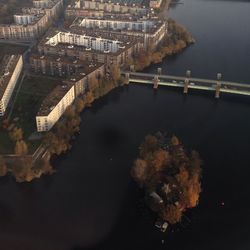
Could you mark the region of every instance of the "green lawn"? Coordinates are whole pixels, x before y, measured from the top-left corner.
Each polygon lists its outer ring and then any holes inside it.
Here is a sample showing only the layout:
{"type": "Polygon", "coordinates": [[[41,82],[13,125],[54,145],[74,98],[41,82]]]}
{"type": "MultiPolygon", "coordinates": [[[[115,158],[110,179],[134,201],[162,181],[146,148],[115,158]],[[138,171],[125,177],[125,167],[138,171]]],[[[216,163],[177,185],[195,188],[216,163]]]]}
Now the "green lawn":
{"type": "MultiPolygon", "coordinates": [[[[17,126],[22,128],[24,133],[24,139],[28,144],[31,153],[39,145],[40,141],[28,141],[29,136],[36,131],[36,126],[35,117],[43,100],[48,94],[51,90],[55,88],[60,82],[60,80],[53,79],[41,77],[36,77],[32,76],[30,77],[26,77],[23,82],[21,88],[17,97],[15,101],[13,111],[10,118],[10,123],[13,123],[17,126]]],[[[13,153],[13,143],[9,140],[8,136],[8,132],[6,130],[2,130],[2,126],[1,125],[0,134],[0,153],[13,153]]],[[[15,96],[17,89],[16,89],[12,96],[15,96]]]]}

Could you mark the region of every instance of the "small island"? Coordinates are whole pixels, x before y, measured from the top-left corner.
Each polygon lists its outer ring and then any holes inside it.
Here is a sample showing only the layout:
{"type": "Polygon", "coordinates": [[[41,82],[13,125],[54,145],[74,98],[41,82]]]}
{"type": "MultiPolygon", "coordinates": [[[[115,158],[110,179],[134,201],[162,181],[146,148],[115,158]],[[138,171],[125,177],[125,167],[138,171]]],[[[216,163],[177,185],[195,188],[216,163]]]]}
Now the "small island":
{"type": "Polygon", "coordinates": [[[201,178],[202,170],[201,168],[202,162],[197,151],[191,151],[190,155],[186,151],[183,145],[176,136],[168,137],[162,133],[159,132],[154,135],[147,135],[144,140],[139,149],[139,156],[134,162],[131,172],[132,177],[145,192],[145,201],[148,207],[156,214],[159,219],[172,225],[181,221],[184,212],[188,209],[196,207],[199,201],[199,197],[201,192],[201,178]]]}

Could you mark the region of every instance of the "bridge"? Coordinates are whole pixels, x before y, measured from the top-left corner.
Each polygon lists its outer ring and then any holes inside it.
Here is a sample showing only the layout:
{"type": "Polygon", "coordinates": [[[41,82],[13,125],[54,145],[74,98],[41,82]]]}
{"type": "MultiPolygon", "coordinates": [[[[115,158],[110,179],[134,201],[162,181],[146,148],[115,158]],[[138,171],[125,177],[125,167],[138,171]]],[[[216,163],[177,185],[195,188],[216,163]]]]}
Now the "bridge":
{"type": "Polygon", "coordinates": [[[223,81],[221,73],[217,73],[217,78],[216,80],[197,78],[191,77],[191,71],[187,71],[185,77],[179,76],[167,75],[163,75],[161,68],[158,68],[156,74],[150,73],[145,73],[130,71],[122,71],[121,73],[125,78],[125,84],[134,83],[139,83],[152,85],[155,90],[160,86],[166,86],[182,88],[184,94],[187,94],[189,89],[194,89],[208,91],[213,91],[215,94],[215,98],[219,98],[221,93],[228,93],[233,94],[250,96],[250,84],[236,83],[238,82],[223,81]]]}

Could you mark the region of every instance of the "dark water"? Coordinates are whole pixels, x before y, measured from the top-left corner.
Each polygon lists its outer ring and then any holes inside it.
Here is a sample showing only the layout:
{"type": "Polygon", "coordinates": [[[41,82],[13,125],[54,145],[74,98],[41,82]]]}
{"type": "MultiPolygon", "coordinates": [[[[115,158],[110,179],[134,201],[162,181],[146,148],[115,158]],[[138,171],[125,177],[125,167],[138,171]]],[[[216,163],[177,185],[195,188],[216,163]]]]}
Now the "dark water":
{"type": "MultiPolygon", "coordinates": [[[[162,249],[177,250],[215,250],[219,249],[238,250],[250,250],[250,159],[249,155],[250,147],[250,98],[224,96],[217,102],[211,94],[195,92],[185,97],[178,91],[163,87],[155,94],[152,89],[146,86],[131,85],[116,90],[94,104],[92,108],[84,112],[82,117],[81,134],[76,140],[70,153],[56,163],[58,171],[55,175],[45,177],[28,184],[17,184],[9,177],[0,180],[0,250],[70,250],[89,249],[98,250],[143,249],[158,250],[162,249]],[[151,216],[141,208],[141,193],[132,180],[129,173],[133,160],[137,154],[138,146],[145,135],[160,130],[178,135],[189,149],[196,149],[201,153],[204,163],[203,190],[199,206],[188,214],[191,219],[191,224],[178,232],[163,235],[154,229],[151,216]],[[165,244],[161,244],[161,239],[165,239],[165,244]],[[222,200],[226,206],[221,207],[222,200]]],[[[187,69],[192,69],[193,75],[212,77],[220,70],[226,79],[250,82],[250,45],[250,5],[249,1],[185,0],[183,5],[179,5],[172,9],[170,14],[189,28],[198,42],[182,54],[162,63],[163,70],[172,74],[182,74],[187,69]]],[[[154,66],[149,71],[155,71],[154,66]]]]}

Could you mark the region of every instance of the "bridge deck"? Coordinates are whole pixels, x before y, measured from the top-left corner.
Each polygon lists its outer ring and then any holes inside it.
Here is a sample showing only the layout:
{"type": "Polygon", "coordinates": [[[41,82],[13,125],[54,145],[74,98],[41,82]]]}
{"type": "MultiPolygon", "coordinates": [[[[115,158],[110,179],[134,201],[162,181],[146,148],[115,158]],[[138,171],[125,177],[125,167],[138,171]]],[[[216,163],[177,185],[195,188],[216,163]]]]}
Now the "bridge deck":
{"type": "Polygon", "coordinates": [[[215,80],[205,79],[190,77],[184,77],[169,75],[160,75],[149,73],[132,72],[126,71],[121,73],[125,75],[127,72],[129,75],[129,82],[140,83],[154,85],[154,80],[156,76],[158,80],[158,85],[162,86],[166,86],[184,88],[185,84],[184,83],[187,78],[189,82],[188,89],[193,89],[210,91],[214,91],[214,92],[218,91],[217,83],[220,83],[219,92],[243,95],[250,95],[250,85],[248,84],[239,83],[227,81],[215,80]]]}

